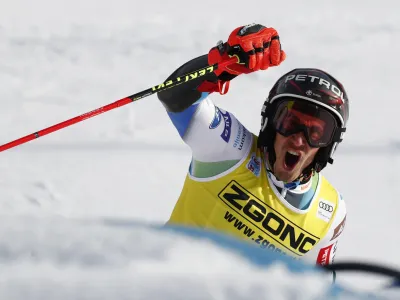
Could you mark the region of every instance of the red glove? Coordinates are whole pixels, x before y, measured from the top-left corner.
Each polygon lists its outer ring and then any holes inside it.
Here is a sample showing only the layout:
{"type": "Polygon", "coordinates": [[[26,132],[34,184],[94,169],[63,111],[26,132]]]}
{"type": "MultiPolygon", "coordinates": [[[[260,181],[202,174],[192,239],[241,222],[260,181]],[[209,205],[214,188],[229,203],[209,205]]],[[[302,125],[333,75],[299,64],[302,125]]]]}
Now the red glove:
{"type": "Polygon", "coordinates": [[[259,24],[251,24],[246,26],[242,26],[235,29],[230,35],[227,42],[211,49],[208,55],[208,61],[210,65],[225,61],[233,56],[237,56],[240,62],[220,69],[216,69],[215,73],[221,81],[227,81],[243,73],[247,74],[255,71],[268,69],[271,66],[277,66],[286,59],[286,53],[282,50],[277,31],[273,28],[267,28],[259,24]]]}

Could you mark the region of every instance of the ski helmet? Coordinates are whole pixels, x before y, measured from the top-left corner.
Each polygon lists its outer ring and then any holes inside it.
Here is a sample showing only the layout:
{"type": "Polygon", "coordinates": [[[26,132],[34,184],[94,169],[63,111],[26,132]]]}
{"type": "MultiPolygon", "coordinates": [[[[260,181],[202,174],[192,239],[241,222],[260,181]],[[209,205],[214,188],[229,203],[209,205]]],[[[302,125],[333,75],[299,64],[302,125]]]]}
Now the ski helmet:
{"type": "Polygon", "coordinates": [[[333,155],[339,143],[342,141],[349,115],[349,101],[346,93],[341,83],[327,73],[319,69],[303,68],[298,68],[287,73],[277,80],[263,105],[261,115],[261,128],[258,140],[258,147],[265,148],[268,152],[269,162],[273,165],[275,161],[274,142],[277,130],[272,122],[277,111],[277,107],[282,101],[291,100],[307,103],[330,113],[336,121],[336,125],[329,144],[320,148],[315,157],[313,162],[306,168],[300,176],[307,177],[311,176],[313,171],[319,172],[329,163],[333,163],[333,155]]]}

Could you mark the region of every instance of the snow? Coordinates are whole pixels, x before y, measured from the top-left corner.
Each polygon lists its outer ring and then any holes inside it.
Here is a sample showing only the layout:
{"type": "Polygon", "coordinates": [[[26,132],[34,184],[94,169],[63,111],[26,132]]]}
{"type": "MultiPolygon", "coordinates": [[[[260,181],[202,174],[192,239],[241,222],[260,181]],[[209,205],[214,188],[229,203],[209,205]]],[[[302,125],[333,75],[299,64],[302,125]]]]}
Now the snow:
{"type": "Polygon", "coordinates": [[[0,259],[2,266],[0,273],[0,299],[35,299],[51,298],[64,299],[245,299],[253,292],[262,298],[287,299],[292,295],[304,294],[297,299],[321,298],[329,289],[330,281],[327,275],[322,282],[320,276],[314,273],[298,274],[294,275],[283,263],[274,264],[268,268],[261,268],[251,264],[240,255],[227,252],[210,242],[180,236],[172,232],[163,231],[127,222],[108,220],[71,220],[62,218],[49,218],[19,217],[11,216],[2,220],[0,251],[0,259]],[[275,277],[289,278],[281,282],[269,280],[275,277]],[[310,291],[306,294],[302,293],[303,288],[310,291]]]}
{"type": "MultiPolygon", "coordinates": [[[[115,1],[0,0],[0,134],[0,144],[5,143],[161,83],[174,69],[191,58],[206,53],[219,39],[225,39],[235,27],[255,22],[275,27],[280,33],[283,48],[289,57],[280,67],[238,78],[231,85],[229,95],[212,97],[218,105],[232,112],[253,132],[258,132],[261,106],[271,86],[280,75],[296,67],[315,67],[327,70],[344,84],[351,100],[350,120],[344,143],[339,146],[335,162],[323,172],[342,193],[347,203],[348,212],[346,228],[338,247],[337,260],[363,260],[377,262],[400,268],[398,252],[399,205],[396,198],[400,191],[398,181],[400,128],[397,124],[397,72],[400,66],[397,56],[400,51],[400,22],[398,16],[400,5],[397,1],[363,1],[362,6],[356,1],[268,1],[251,3],[245,7],[239,3],[205,0],[198,3],[177,1],[115,1]]],[[[89,298],[120,298],[139,287],[128,285],[141,274],[127,266],[117,270],[118,276],[108,276],[111,269],[118,265],[118,257],[108,253],[108,249],[95,245],[92,236],[112,240],[111,244],[121,251],[130,233],[97,225],[87,226],[77,220],[125,219],[148,223],[163,224],[167,220],[181,189],[190,159],[190,151],[182,142],[155,95],[151,96],[2,153],[0,183],[1,261],[0,291],[12,299],[26,299],[26,294],[36,298],[56,292],[59,299],[76,298],[79,290],[85,289],[89,298]],[[99,265],[95,272],[87,266],[83,252],[86,248],[100,255],[93,263],[99,265]],[[70,261],[80,261],[62,270],[55,257],[64,255],[70,261]],[[34,248],[43,262],[38,267],[33,259],[25,259],[34,248]],[[102,290],[96,282],[82,284],[88,277],[107,283],[102,290]],[[3,250],[22,244],[21,252],[10,252],[11,258],[3,250]],[[69,252],[61,252],[68,242],[85,245],[71,247],[69,252]],[[60,244],[59,231],[66,242],[60,244]],[[117,261],[107,265],[108,259],[117,261]]],[[[373,290],[382,282],[378,279],[344,274],[337,281],[354,289],[373,290]]],[[[204,267],[202,274],[190,274],[196,279],[186,283],[205,293],[213,288],[204,288],[207,276],[218,270],[204,267]]],[[[153,270],[159,284],[170,282],[162,270],[167,267],[161,264],[153,270]]],[[[215,260],[201,255],[203,266],[215,266],[215,260]]],[[[120,262],[129,263],[134,257],[127,253],[120,262]]],[[[250,266],[242,264],[236,268],[248,273],[250,266]]],[[[152,284],[145,275],[140,282],[152,284]]],[[[126,250],[136,248],[128,244],[126,250]]]]}

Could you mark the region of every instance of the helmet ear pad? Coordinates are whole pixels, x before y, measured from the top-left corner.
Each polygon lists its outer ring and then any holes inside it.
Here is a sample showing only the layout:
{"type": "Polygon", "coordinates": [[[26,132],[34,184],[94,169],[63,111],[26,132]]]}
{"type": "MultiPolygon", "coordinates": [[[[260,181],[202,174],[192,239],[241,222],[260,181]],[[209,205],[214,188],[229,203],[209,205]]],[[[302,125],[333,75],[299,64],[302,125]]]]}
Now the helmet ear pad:
{"type": "Polygon", "coordinates": [[[276,134],[276,133],[275,129],[274,131],[271,126],[267,126],[264,131],[262,135],[259,135],[257,143],[258,143],[257,147],[260,148],[265,149],[268,154],[268,162],[271,168],[273,168],[276,159],[276,155],[274,146],[276,134]]]}

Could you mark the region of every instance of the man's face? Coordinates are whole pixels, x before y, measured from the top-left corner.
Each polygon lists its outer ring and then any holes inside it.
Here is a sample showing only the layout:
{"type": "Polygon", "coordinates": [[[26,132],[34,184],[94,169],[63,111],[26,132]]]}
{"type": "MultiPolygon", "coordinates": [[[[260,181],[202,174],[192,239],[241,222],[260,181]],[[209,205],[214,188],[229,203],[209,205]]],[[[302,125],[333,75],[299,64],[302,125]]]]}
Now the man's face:
{"type": "Polygon", "coordinates": [[[319,149],[310,147],[302,131],[286,137],[278,133],[277,132],[275,140],[274,147],[276,158],[273,168],[274,175],[280,180],[287,182],[291,182],[298,178],[304,169],[313,161],[315,156],[319,149]]]}

